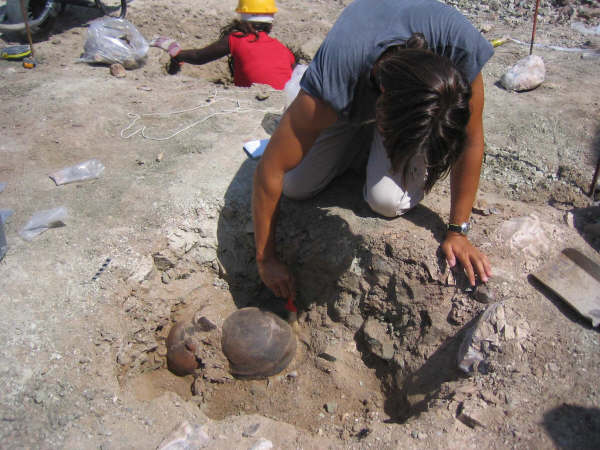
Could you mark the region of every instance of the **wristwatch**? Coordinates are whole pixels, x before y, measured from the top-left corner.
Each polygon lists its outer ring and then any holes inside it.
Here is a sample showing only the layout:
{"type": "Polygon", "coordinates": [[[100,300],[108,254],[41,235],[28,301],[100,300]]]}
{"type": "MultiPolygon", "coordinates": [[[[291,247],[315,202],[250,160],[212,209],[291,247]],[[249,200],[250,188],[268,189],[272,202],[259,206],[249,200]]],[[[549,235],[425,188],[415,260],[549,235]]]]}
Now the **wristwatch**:
{"type": "Polygon", "coordinates": [[[466,236],[470,230],[471,226],[470,222],[463,222],[465,223],[457,224],[448,224],[448,231],[459,233],[462,235],[466,236]]]}

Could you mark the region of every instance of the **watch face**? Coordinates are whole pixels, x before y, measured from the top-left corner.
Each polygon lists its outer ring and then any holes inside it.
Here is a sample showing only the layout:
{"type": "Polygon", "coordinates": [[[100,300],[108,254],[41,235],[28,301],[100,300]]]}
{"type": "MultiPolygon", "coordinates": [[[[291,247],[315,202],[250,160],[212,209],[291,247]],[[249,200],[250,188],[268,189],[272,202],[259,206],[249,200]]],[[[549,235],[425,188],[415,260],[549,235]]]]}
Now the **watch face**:
{"type": "Polygon", "coordinates": [[[466,222],[459,225],[455,224],[449,224],[448,226],[448,230],[459,233],[465,235],[468,233],[471,228],[471,226],[470,222],[466,222]]]}

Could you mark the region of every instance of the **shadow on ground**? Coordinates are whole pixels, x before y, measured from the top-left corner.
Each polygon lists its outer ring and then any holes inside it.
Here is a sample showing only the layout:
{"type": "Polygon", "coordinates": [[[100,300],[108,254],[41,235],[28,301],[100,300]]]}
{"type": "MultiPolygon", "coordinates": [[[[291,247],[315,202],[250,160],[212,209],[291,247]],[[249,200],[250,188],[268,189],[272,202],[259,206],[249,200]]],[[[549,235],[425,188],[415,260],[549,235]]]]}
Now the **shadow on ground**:
{"type": "Polygon", "coordinates": [[[567,404],[566,403],[545,413],[543,420],[543,425],[558,449],[596,449],[600,448],[600,409],[567,404]]]}

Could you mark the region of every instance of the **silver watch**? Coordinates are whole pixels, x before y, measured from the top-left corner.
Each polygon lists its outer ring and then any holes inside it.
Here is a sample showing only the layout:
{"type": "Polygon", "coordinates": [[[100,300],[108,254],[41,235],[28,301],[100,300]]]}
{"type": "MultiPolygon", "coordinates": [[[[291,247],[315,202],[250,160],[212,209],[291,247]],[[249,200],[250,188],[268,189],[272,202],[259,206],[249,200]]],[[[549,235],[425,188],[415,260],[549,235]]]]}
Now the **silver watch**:
{"type": "Polygon", "coordinates": [[[450,231],[458,233],[465,236],[467,235],[471,228],[471,223],[469,222],[464,222],[460,224],[448,224],[448,231],[450,231]]]}

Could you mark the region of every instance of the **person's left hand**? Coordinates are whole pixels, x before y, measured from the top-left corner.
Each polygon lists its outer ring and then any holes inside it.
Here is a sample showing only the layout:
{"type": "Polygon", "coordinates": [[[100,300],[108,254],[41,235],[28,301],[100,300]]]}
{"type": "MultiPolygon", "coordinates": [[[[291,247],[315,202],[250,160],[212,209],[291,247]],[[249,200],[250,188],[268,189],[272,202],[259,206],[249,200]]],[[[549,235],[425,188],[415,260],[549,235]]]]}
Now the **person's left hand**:
{"type": "Polygon", "coordinates": [[[446,256],[446,260],[451,268],[455,266],[458,261],[463,267],[472,286],[475,286],[475,275],[477,274],[482,282],[487,282],[492,275],[491,266],[485,254],[481,253],[478,249],[471,244],[467,237],[458,233],[448,232],[444,241],[441,247],[446,256]]]}
{"type": "Polygon", "coordinates": [[[182,63],[173,58],[172,57],[166,67],[166,70],[168,74],[173,75],[178,73],[181,69],[181,67],[182,63]]]}

